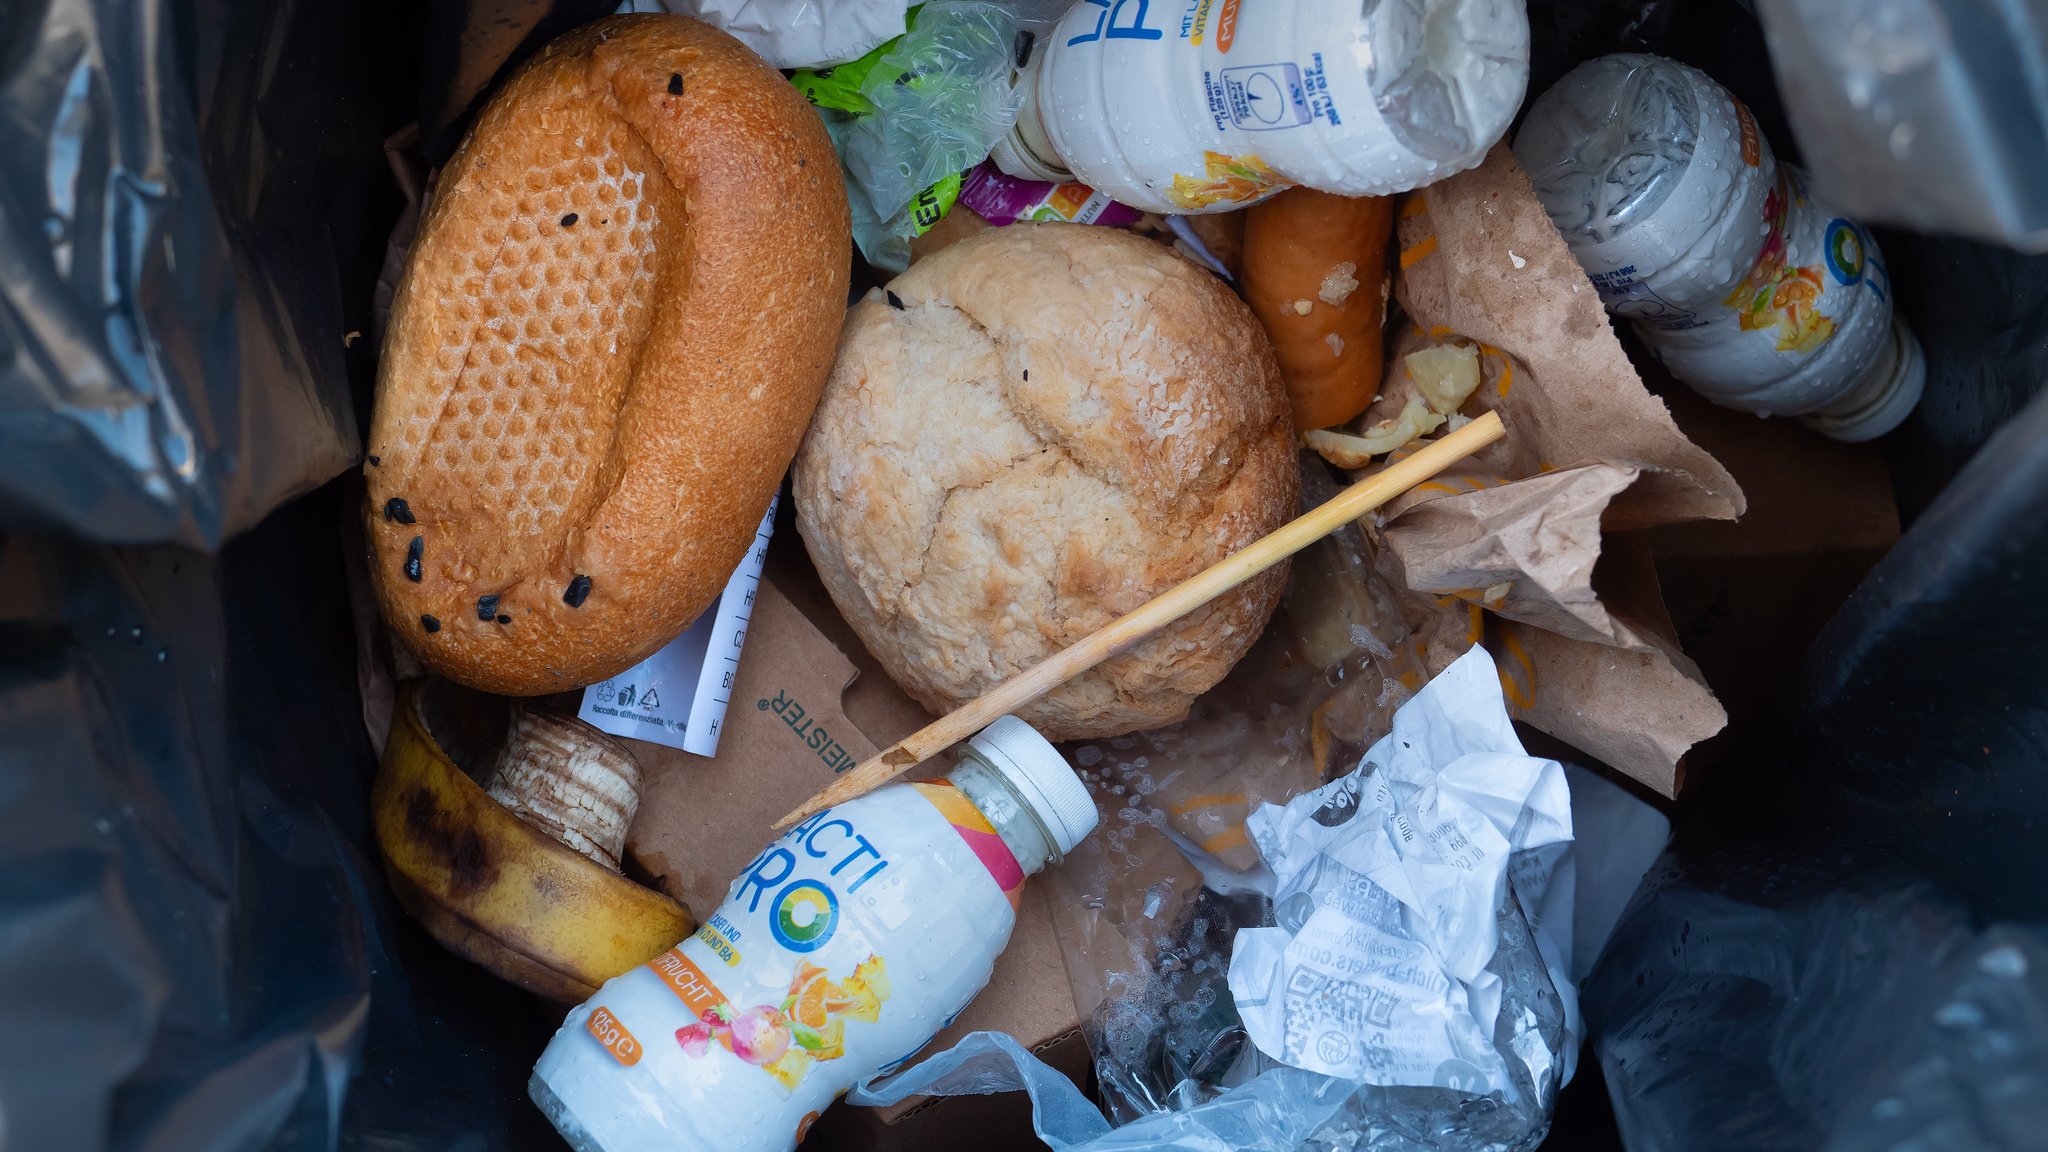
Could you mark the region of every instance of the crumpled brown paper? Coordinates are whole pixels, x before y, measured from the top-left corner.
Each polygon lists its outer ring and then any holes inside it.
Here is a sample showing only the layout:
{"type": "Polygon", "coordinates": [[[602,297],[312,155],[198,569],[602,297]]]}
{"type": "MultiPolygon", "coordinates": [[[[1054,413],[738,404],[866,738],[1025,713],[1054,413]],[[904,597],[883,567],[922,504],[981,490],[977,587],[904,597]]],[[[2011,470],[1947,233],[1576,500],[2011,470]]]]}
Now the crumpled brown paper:
{"type": "Polygon", "coordinates": [[[1382,517],[1380,568],[1394,583],[1417,594],[1418,628],[1432,672],[1483,639],[1493,651],[1516,715],[1671,797],[1678,791],[1680,756],[1725,725],[1725,713],[1673,637],[1646,555],[1615,532],[1692,520],[1736,518],[1746,505],[1733,477],[1678,429],[1662,401],[1646,391],[1609,324],[1595,292],[1503,144],[1481,166],[1408,197],[1396,226],[1400,265],[1394,291],[1406,314],[1391,338],[1387,384],[1364,423],[1390,418],[1414,391],[1401,357],[1454,336],[1479,344],[1484,374],[1475,403],[1502,413],[1509,438],[1397,500],[1382,517]]]}

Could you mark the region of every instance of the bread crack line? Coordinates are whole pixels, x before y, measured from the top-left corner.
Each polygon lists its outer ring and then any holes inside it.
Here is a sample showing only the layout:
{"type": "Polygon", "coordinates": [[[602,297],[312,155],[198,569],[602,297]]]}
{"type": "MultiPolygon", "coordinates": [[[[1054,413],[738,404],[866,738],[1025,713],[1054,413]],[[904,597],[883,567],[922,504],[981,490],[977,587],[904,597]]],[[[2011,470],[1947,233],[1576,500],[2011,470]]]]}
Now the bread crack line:
{"type": "MultiPolygon", "coordinates": [[[[1040,454],[1045,449],[1041,448],[1019,454],[992,468],[988,475],[976,481],[950,485],[940,499],[940,504],[919,553],[915,571],[906,575],[901,581],[902,591],[907,594],[921,585],[929,560],[930,553],[948,520],[956,495],[980,490],[1009,477],[1016,466],[1031,457],[1040,454]]],[[[890,618],[894,620],[902,615],[902,597],[898,596],[895,605],[890,606],[890,618]]]]}

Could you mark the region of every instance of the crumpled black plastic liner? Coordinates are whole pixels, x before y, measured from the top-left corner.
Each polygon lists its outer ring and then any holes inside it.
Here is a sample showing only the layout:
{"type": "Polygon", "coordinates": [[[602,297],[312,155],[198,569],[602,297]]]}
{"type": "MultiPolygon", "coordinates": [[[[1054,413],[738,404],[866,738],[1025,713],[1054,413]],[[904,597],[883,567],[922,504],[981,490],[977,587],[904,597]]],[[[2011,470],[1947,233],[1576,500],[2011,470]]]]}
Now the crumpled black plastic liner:
{"type": "Polygon", "coordinates": [[[395,94],[381,90],[386,47],[415,38],[396,4],[331,5],[304,0],[49,0],[7,6],[0,77],[0,446],[0,526],[30,526],[119,543],[175,542],[211,550],[285,500],[315,488],[354,461],[359,443],[345,360],[372,352],[345,346],[348,331],[366,329],[366,308],[344,292],[392,194],[378,159],[378,140],[391,129],[395,94]]]}
{"type": "Polygon", "coordinates": [[[394,908],[369,850],[366,797],[371,754],[361,721],[336,532],[341,484],[283,510],[215,558],[166,548],[116,548],[17,534],[0,543],[0,1116],[9,1149],[332,1147],[402,1149],[515,1147],[550,1134],[521,1091],[532,1056],[559,1014],[442,952],[394,908]],[[351,1083],[359,1063],[376,1071],[351,1083]]]}
{"type": "Polygon", "coordinates": [[[531,1059],[560,1014],[441,951],[393,906],[372,855],[365,809],[373,763],[362,725],[337,529],[354,480],[328,482],[356,461],[376,352],[367,339],[371,288],[399,202],[381,142],[419,114],[422,6],[395,0],[47,0],[0,8],[0,562],[0,1145],[12,1150],[322,1148],[426,1149],[560,1147],[522,1092],[531,1059]]]}

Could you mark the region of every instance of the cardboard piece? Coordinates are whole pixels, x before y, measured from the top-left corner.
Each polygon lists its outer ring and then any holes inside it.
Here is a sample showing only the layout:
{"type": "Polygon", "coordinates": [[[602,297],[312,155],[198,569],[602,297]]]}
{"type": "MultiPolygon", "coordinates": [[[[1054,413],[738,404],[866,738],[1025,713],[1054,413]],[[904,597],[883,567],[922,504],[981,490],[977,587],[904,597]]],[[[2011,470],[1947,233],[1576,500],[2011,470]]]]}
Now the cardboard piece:
{"type": "MultiPolygon", "coordinates": [[[[856,678],[857,665],[804,614],[785,587],[808,599],[794,565],[772,561],[761,584],[718,755],[714,760],[654,744],[627,740],[642,768],[642,801],[626,842],[626,867],[703,916],[722,903],[730,883],[770,838],[772,821],[829,783],[834,774],[930,719],[881,674],[856,678]],[[860,684],[866,729],[849,719],[843,698],[850,684],[860,684]]],[[[1007,1032],[1028,1046],[1045,1048],[1054,1064],[1085,1075],[1086,1054],[1042,882],[1028,886],[1016,929],[986,989],[934,1043],[933,1052],[950,1045],[960,1036],[980,1028],[1007,1032]]],[[[833,1108],[820,1130],[874,1127],[878,1148],[900,1138],[878,1130],[917,1111],[934,1113],[914,1127],[928,1135],[951,1114],[977,1111],[950,1101],[911,1100],[889,1109],[833,1108]]],[[[1017,1129],[1028,1135],[1028,1103],[1020,1096],[1007,1102],[1017,1129]]],[[[780,533],[771,554],[783,552],[794,533],[780,533]]]]}
{"type": "Polygon", "coordinates": [[[1738,523],[1698,523],[1661,528],[1642,534],[1654,553],[1658,577],[1679,636],[1734,719],[1763,716],[1787,699],[1792,675],[1824,624],[1900,535],[1900,522],[1884,451],[1877,444],[1847,444],[1830,440],[1790,420],[1767,420],[1714,406],[1674,382],[1666,385],[1652,366],[1644,365],[1644,378],[1664,392],[1682,428],[1725,463],[1751,497],[1749,512],[1738,523]]]}
{"type": "Polygon", "coordinates": [[[1416,594],[1417,625],[1432,673],[1483,638],[1493,651],[1517,717],[1565,740],[1666,796],[1676,796],[1683,753],[1725,726],[1726,716],[1663,616],[1652,567],[1640,550],[1607,562],[1616,532],[1704,519],[1733,520],[1747,507],[1742,490],[1725,468],[1681,431],[1663,402],[1642,384],[1583,271],[1548,218],[1506,146],[1498,146],[1483,165],[1407,198],[1396,226],[1400,264],[1394,288],[1407,317],[1392,337],[1385,385],[1363,423],[1392,418],[1415,391],[1401,357],[1455,336],[1478,344],[1483,368],[1476,406],[1501,412],[1509,437],[1392,503],[1381,520],[1379,567],[1391,582],[1416,594]]]}

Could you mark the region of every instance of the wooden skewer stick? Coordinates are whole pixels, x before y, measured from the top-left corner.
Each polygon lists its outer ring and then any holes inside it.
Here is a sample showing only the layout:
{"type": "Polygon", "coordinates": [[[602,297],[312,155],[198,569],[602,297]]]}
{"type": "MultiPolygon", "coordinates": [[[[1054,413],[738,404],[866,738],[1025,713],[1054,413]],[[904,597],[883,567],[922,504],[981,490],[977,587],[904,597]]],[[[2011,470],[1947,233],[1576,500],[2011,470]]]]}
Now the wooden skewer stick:
{"type": "Polygon", "coordinates": [[[1012,677],[867,760],[777,822],[775,829],[784,829],[823,810],[861,796],[1109,658],[1132,647],[1161,628],[1505,436],[1505,428],[1497,413],[1489,412],[1378,473],[1356,483],[1328,501],[1023,672],[1012,677]]]}

